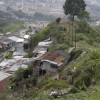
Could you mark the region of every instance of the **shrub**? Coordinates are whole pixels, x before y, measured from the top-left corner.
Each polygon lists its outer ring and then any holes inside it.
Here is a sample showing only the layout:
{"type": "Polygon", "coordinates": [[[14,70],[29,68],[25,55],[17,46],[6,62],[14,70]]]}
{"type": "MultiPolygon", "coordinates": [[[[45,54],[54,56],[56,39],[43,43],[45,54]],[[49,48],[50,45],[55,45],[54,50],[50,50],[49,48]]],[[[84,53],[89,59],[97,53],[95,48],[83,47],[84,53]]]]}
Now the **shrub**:
{"type": "Polygon", "coordinates": [[[23,57],[25,58],[31,58],[35,55],[31,52],[29,53],[28,54],[23,57]]]}
{"type": "Polygon", "coordinates": [[[25,79],[29,78],[31,75],[32,77],[33,71],[32,65],[29,65],[29,67],[27,69],[19,68],[14,74],[11,78],[10,81],[10,85],[11,87],[18,86],[19,86],[19,83],[23,81],[25,79]]]}
{"type": "Polygon", "coordinates": [[[78,58],[79,56],[82,52],[82,50],[80,49],[74,49],[70,54],[70,60],[78,58]]]}
{"type": "Polygon", "coordinates": [[[69,87],[68,86],[67,81],[63,80],[56,80],[56,81],[53,79],[49,79],[48,81],[48,85],[46,87],[47,91],[49,89],[61,89],[69,87]]]}
{"type": "Polygon", "coordinates": [[[80,91],[75,87],[74,86],[72,87],[71,88],[69,92],[70,93],[75,94],[73,93],[78,93],[80,91]]]}
{"type": "Polygon", "coordinates": [[[60,16],[59,18],[56,19],[56,22],[59,24],[61,20],[60,16]]]}
{"type": "Polygon", "coordinates": [[[12,52],[8,52],[6,57],[7,59],[11,59],[12,57],[12,52]]]}
{"type": "Polygon", "coordinates": [[[76,29],[77,34],[78,33],[82,33],[89,34],[91,30],[91,28],[87,22],[85,21],[82,21],[78,22],[78,27],[76,29]]]}
{"type": "Polygon", "coordinates": [[[42,93],[40,94],[39,94],[36,100],[56,100],[51,96],[50,96],[47,94],[42,93]]]}
{"type": "Polygon", "coordinates": [[[82,33],[78,33],[76,37],[76,41],[78,42],[79,41],[86,41],[88,39],[87,36],[82,33]]]}

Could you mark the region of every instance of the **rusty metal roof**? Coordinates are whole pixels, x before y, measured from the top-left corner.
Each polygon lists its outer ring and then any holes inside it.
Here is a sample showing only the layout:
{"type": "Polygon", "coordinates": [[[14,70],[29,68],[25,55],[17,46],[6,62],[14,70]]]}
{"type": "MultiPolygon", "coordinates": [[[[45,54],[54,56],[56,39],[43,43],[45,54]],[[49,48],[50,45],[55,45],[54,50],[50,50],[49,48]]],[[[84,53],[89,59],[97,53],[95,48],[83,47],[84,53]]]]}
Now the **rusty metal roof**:
{"type": "Polygon", "coordinates": [[[54,62],[58,64],[60,63],[67,58],[67,57],[57,53],[48,53],[46,54],[45,54],[37,59],[38,60],[48,60],[54,62]]]}

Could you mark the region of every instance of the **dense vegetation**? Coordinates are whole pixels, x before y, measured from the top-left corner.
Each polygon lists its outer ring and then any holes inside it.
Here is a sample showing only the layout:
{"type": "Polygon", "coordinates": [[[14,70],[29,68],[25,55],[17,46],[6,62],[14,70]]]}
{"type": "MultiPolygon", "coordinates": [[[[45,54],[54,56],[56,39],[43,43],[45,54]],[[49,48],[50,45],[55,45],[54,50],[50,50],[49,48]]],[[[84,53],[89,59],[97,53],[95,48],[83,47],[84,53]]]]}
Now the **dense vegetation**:
{"type": "MultiPolygon", "coordinates": [[[[100,31],[99,27],[94,27],[90,26],[88,22],[83,18],[88,17],[90,17],[88,15],[89,13],[85,11],[85,7],[86,7],[84,0],[82,0],[83,4],[82,6],[80,2],[77,2],[80,0],[71,0],[74,2],[70,2],[70,0],[66,0],[65,6],[64,7],[65,13],[66,15],[70,15],[71,19],[66,21],[59,18],[55,21],[51,23],[45,28],[36,34],[31,36],[30,40],[29,38],[31,51],[32,52],[39,42],[50,37],[53,41],[54,42],[50,48],[49,51],[50,52],[56,51],[57,49],[61,49],[65,51],[67,51],[72,47],[76,47],[71,51],[70,56],[69,65],[66,65],[64,69],[60,69],[60,71],[53,76],[51,77],[47,75],[37,76],[34,74],[33,67],[34,62],[26,69],[20,69],[14,73],[14,74],[10,80],[8,89],[1,98],[2,100],[7,99],[22,100],[20,99],[29,100],[99,100],[100,98],[99,94],[100,92],[100,79],[99,81],[100,75],[100,48],[99,50],[100,44],[99,45],[100,39],[100,31]],[[55,97],[57,96],[52,96],[50,95],[51,91],[57,91],[57,94],[61,97],[57,98],[55,97]],[[68,4],[74,5],[76,9],[70,8],[72,10],[69,10],[69,7],[65,7],[69,5],[68,4]],[[60,75],[59,76],[59,79],[55,81],[55,75],[60,75]],[[75,16],[79,17],[80,20],[76,21],[74,19],[75,16]],[[76,8],[80,7],[80,9],[79,10],[76,8]],[[64,90],[66,92],[63,94],[64,90]],[[83,9],[82,11],[81,13],[81,9],[83,9]]],[[[29,58],[31,54],[24,56],[29,58]]]]}
{"type": "MultiPolygon", "coordinates": [[[[31,66],[30,64],[28,69],[19,69],[14,75],[11,79],[9,84],[11,88],[8,88],[7,92],[4,93],[8,94],[5,94],[7,98],[7,95],[12,95],[13,92],[13,98],[16,100],[16,99],[21,100],[19,99],[30,100],[55,100],[55,98],[51,96],[50,97],[50,92],[53,90],[60,92],[63,90],[65,90],[67,91],[67,95],[62,95],[61,98],[56,99],[59,100],[73,100],[74,97],[75,99],[76,100],[84,100],[82,99],[88,100],[92,100],[91,98],[95,97],[99,98],[100,89],[99,86],[99,78],[100,76],[99,71],[100,62],[99,64],[100,55],[100,51],[98,48],[100,45],[97,43],[99,43],[100,35],[99,27],[92,27],[86,22],[82,21],[78,22],[74,22],[75,25],[77,25],[77,29],[74,28],[74,34],[76,31],[77,35],[77,47],[71,52],[71,56],[70,61],[74,60],[74,62],[72,63],[67,67],[63,70],[58,73],[60,77],[60,79],[56,81],[54,80],[54,76],[47,78],[47,76],[41,76],[40,78],[34,75],[33,69],[32,68],[32,64],[31,66]],[[74,67],[75,67],[75,71],[73,72],[74,67]],[[91,88],[93,92],[91,92],[90,94],[91,88]],[[37,81],[40,80],[39,82],[37,81]]],[[[72,46],[71,33],[72,26],[71,25],[69,21],[65,21],[61,20],[59,24],[55,21],[51,23],[44,29],[38,33],[34,35],[30,38],[31,44],[32,42],[31,48],[34,48],[38,43],[38,42],[48,38],[49,37],[54,40],[54,43],[50,49],[49,52],[52,52],[58,49],[62,49],[66,51],[72,46]]],[[[2,100],[6,97],[4,96],[3,95],[2,100]]]]}
{"type": "Polygon", "coordinates": [[[98,43],[100,38],[98,37],[100,36],[99,31],[100,33],[99,27],[92,27],[85,21],[78,21],[74,22],[74,26],[75,26],[77,27],[73,27],[74,28],[74,32],[72,31],[72,27],[71,23],[72,22],[63,20],[59,23],[55,21],[51,23],[45,28],[37,34],[31,36],[30,40],[31,46],[32,51],[34,48],[35,47],[37,46],[38,42],[43,41],[43,40],[48,38],[49,37],[53,40],[55,45],[52,45],[51,49],[49,50],[52,51],[53,51],[57,49],[61,49],[66,50],[70,47],[72,46],[72,32],[73,32],[74,37],[73,40],[75,45],[75,32],[76,34],[76,39],[77,45],[78,45],[85,48],[91,47],[95,46],[98,47],[98,43]],[[82,45],[83,44],[85,45],[82,45]]]}

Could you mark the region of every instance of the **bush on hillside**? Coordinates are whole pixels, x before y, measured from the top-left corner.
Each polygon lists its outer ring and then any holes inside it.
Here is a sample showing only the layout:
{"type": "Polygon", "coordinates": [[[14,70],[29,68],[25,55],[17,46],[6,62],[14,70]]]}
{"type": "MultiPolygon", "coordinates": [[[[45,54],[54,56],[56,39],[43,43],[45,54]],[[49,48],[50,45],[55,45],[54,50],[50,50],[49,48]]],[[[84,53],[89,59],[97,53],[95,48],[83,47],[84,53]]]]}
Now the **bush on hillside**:
{"type": "Polygon", "coordinates": [[[78,58],[80,54],[81,54],[83,50],[79,49],[74,49],[70,54],[70,60],[78,58]]]}
{"type": "Polygon", "coordinates": [[[80,91],[75,87],[74,86],[72,87],[71,88],[69,92],[70,93],[75,94],[73,93],[78,93],[80,91]]]}
{"type": "Polygon", "coordinates": [[[23,57],[25,58],[31,58],[35,55],[31,52],[29,53],[28,54],[23,57]]]}
{"type": "Polygon", "coordinates": [[[52,38],[54,42],[60,44],[66,44],[66,46],[71,46],[70,43],[69,37],[70,38],[68,35],[68,32],[64,30],[67,29],[67,22],[66,25],[58,24],[57,25],[56,21],[55,21],[51,23],[45,28],[37,34],[31,36],[29,40],[30,40],[31,48],[31,49],[35,49],[33,48],[36,47],[40,41],[42,41],[50,37],[51,37],[51,40],[52,38]]]}
{"type": "Polygon", "coordinates": [[[80,21],[80,23],[79,21],[77,25],[79,26],[76,28],[76,32],[79,33],[89,34],[91,32],[91,28],[87,22],[85,21],[80,21]]]}
{"type": "Polygon", "coordinates": [[[88,39],[86,35],[82,33],[78,33],[76,39],[77,42],[81,41],[85,41],[88,40],[88,39]]]}
{"type": "Polygon", "coordinates": [[[33,70],[32,65],[29,65],[29,66],[27,69],[19,68],[19,70],[17,70],[14,74],[14,76],[13,74],[10,80],[10,86],[13,87],[19,86],[19,83],[23,81],[23,80],[28,78],[33,74],[33,70]]]}
{"type": "Polygon", "coordinates": [[[39,42],[44,40],[48,38],[48,36],[46,30],[45,29],[40,32],[36,34],[32,35],[31,36],[29,40],[30,44],[30,47],[32,51],[36,46],[37,46],[39,42]],[[42,31],[43,31],[43,32],[42,33],[42,31]]]}
{"type": "Polygon", "coordinates": [[[68,46],[69,45],[63,44],[54,44],[56,45],[52,45],[49,50],[49,52],[53,52],[57,50],[66,50],[67,52],[68,46]]]}
{"type": "Polygon", "coordinates": [[[7,59],[11,59],[12,57],[12,52],[8,52],[6,56],[7,59]]]}
{"type": "Polygon", "coordinates": [[[56,22],[59,24],[61,20],[60,16],[59,18],[56,19],[56,22]]]}

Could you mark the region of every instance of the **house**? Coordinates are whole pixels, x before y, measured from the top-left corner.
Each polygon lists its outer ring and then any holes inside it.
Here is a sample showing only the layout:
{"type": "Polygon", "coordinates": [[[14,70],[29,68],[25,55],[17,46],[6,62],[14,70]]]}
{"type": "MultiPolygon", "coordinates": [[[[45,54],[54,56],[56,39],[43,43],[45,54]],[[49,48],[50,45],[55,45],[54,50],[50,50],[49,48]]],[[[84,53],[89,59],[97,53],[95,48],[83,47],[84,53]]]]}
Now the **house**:
{"type": "Polygon", "coordinates": [[[3,52],[7,50],[16,45],[16,42],[7,38],[4,38],[0,39],[0,51],[3,52]]]}
{"type": "Polygon", "coordinates": [[[38,46],[49,47],[50,47],[50,46],[52,43],[52,41],[42,41],[44,42],[40,42],[39,41],[38,46]]]}
{"type": "Polygon", "coordinates": [[[24,41],[24,39],[20,37],[16,36],[11,36],[7,38],[14,41],[17,43],[23,43],[24,41]]]}
{"type": "MultiPolygon", "coordinates": [[[[31,59],[27,58],[20,58],[19,56],[13,59],[9,59],[5,60],[4,61],[0,63],[0,70],[4,70],[3,71],[8,73],[12,73],[19,69],[20,67],[23,68],[27,68],[28,66],[29,63],[30,65],[31,59]]],[[[33,60],[32,59],[32,61],[33,61],[33,60]]]]}
{"type": "Polygon", "coordinates": [[[70,55],[68,53],[61,50],[59,50],[53,53],[47,53],[43,55],[36,59],[36,61],[34,65],[34,72],[38,73],[39,75],[44,74],[48,73],[46,74],[52,74],[58,72],[58,69],[62,69],[67,63],[69,59],[70,55]]]}
{"type": "Polygon", "coordinates": [[[40,46],[37,46],[34,50],[33,52],[35,57],[40,56],[44,54],[48,51],[48,48],[40,46]]]}
{"type": "Polygon", "coordinates": [[[34,50],[33,52],[35,56],[36,57],[40,56],[46,53],[47,51],[48,53],[49,48],[53,42],[52,42],[50,38],[48,39],[47,39],[43,41],[38,43],[38,45],[34,50]]]}
{"type": "Polygon", "coordinates": [[[11,74],[5,73],[1,71],[0,72],[0,93],[3,93],[6,88],[8,85],[8,81],[11,76],[11,74]]]}
{"type": "Polygon", "coordinates": [[[4,70],[5,71],[11,67],[11,66],[15,64],[16,60],[14,59],[8,59],[10,60],[5,60],[0,63],[0,70],[4,70]]]}

